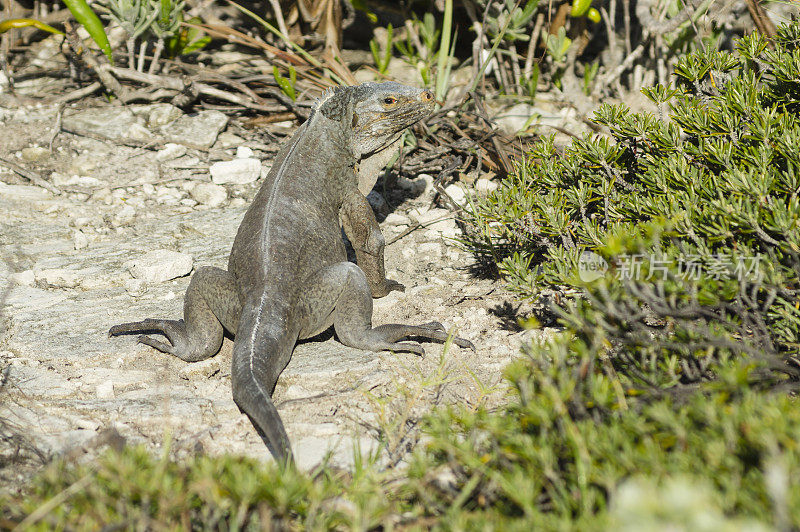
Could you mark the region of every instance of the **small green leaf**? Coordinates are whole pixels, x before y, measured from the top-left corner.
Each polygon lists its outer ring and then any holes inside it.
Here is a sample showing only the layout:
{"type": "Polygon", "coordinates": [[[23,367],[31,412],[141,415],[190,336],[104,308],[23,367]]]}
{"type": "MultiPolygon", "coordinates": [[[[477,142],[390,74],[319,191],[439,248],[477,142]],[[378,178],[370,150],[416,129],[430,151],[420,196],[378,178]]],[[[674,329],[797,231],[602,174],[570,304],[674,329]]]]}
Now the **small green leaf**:
{"type": "Polygon", "coordinates": [[[83,26],[98,46],[104,53],[113,65],[113,59],[111,47],[103,25],[99,18],[85,0],[63,0],[64,3],[75,18],[77,22],[83,26]]]}
{"type": "Polygon", "coordinates": [[[273,64],[273,75],[278,85],[284,94],[289,97],[292,101],[296,101],[296,92],[294,86],[296,79],[296,72],[294,68],[290,67],[289,73],[291,79],[287,79],[282,76],[277,66],[273,64]]]}

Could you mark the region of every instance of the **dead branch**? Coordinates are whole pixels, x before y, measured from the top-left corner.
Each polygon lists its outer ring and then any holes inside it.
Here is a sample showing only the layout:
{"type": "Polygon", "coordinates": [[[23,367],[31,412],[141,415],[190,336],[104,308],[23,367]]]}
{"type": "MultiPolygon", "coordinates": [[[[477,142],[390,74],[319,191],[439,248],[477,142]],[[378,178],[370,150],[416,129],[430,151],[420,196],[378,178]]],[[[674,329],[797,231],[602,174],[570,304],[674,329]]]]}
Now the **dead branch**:
{"type": "Polygon", "coordinates": [[[12,162],[0,157],[0,165],[7,167],[19,175],[27,179],[36,185],[46,189],[52,193],[58,195],[62,194],[62,191],[58,188],[42,178],[38,173],[24,168],[12,162]]]}

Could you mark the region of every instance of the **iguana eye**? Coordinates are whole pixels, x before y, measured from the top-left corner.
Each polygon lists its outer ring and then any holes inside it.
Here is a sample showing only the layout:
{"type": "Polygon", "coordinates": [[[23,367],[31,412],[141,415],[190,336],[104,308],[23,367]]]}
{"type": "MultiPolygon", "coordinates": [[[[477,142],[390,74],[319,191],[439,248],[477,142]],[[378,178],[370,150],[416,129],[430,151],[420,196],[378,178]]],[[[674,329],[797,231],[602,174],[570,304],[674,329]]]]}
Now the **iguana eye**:
{"type": "Polygon", "coordinates": [[[388,105],[392,105],[396,103],[397,101],[395,98],[391,97],[386,97],[384,100],[384,104],[388,105]]]}

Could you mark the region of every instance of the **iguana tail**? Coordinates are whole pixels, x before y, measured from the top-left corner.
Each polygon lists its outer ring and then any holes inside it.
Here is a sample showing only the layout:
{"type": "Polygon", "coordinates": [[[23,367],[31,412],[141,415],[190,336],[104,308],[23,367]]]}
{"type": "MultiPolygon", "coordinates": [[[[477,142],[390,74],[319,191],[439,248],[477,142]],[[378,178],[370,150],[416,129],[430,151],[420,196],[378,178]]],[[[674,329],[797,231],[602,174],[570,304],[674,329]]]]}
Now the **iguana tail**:
{"type": "Polygon", "coordinates": [[[232,370],[232,387],[234,400],[241,411],[247,415],[271,453],[278,461],[291,462],[293,458],[289,439],[281,419],[271,397],[278,377],[288,363],[296,338],[287,338],[286,332],[264,324],[265,317],[255,309],[243,311],[234,346],[232,370]]]}

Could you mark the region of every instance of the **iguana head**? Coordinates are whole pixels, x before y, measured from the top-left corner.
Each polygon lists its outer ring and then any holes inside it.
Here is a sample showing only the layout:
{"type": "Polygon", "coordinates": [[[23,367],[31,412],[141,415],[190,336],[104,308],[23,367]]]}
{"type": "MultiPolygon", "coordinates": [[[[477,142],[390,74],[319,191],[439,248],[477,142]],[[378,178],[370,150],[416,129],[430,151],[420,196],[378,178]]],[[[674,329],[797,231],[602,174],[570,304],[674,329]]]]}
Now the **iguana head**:
{"type": "Polygon", "coordinates": [[[351,141],[353,150],[359,158],[380,150],[392,144],[405,129],[431,113],[435,104],[432,93],[426,89],[420,89],[393,82],[376,83],[368,82],[357,86],[336,88],[319,102],[318,109],[326,118],[339,121],[351,131],[351,141]]]}

